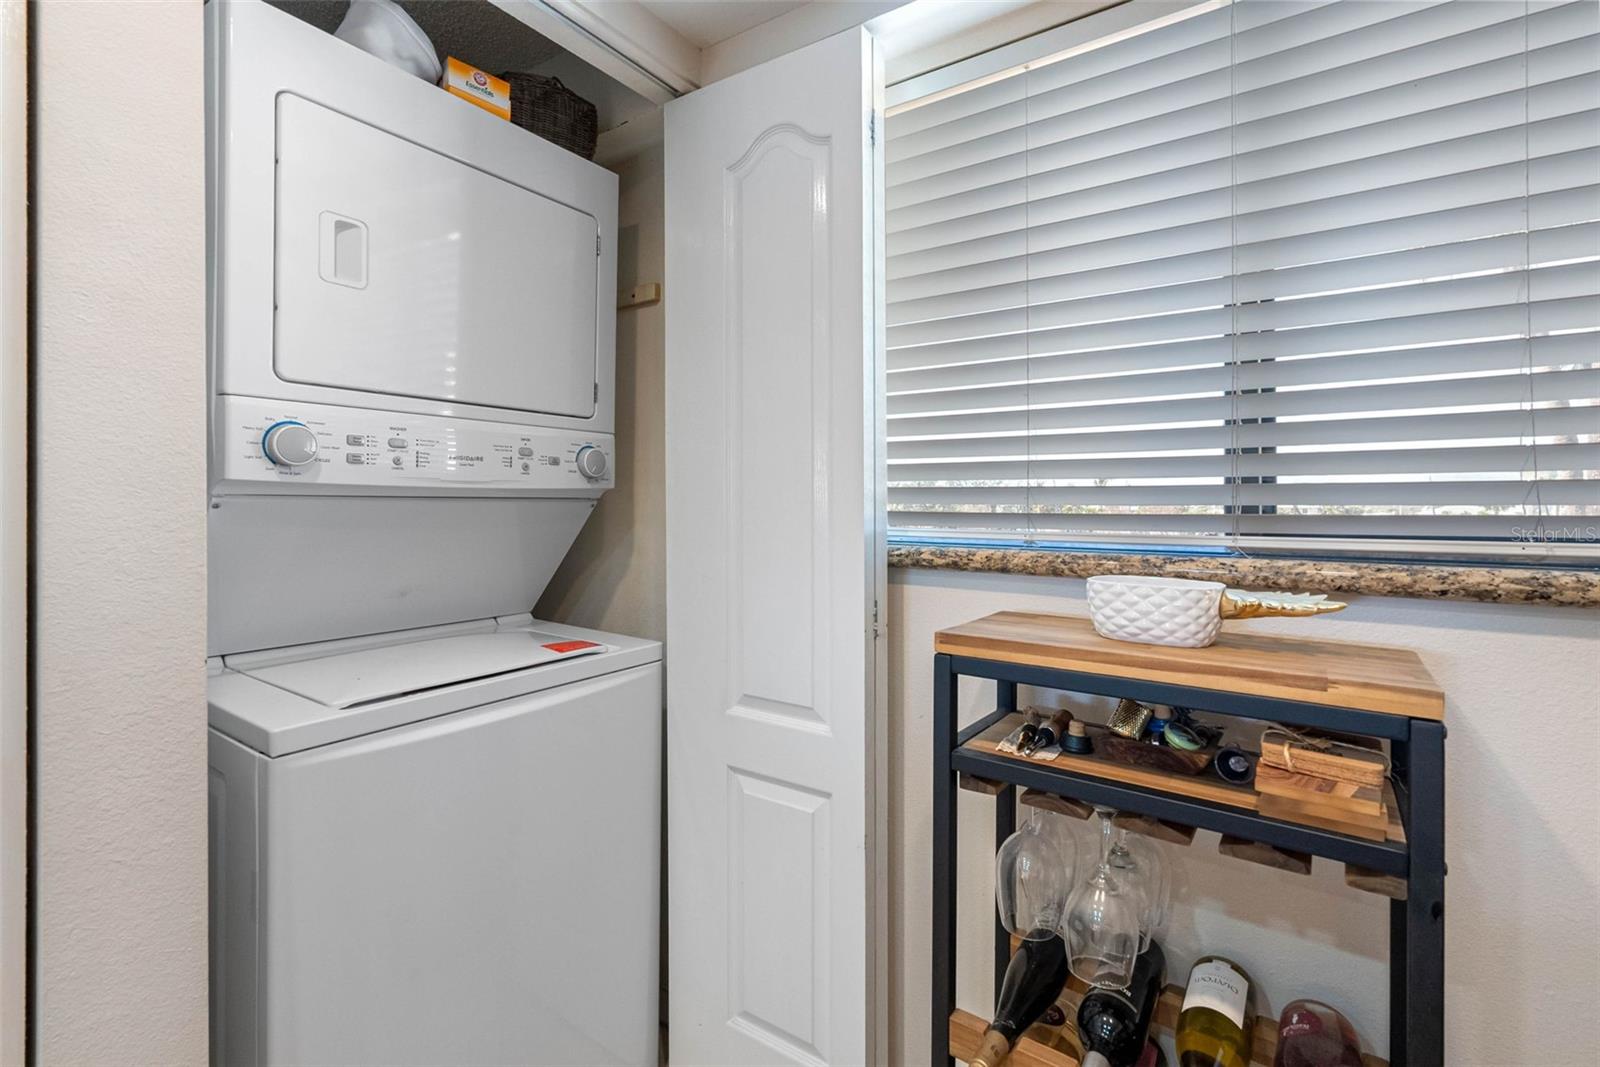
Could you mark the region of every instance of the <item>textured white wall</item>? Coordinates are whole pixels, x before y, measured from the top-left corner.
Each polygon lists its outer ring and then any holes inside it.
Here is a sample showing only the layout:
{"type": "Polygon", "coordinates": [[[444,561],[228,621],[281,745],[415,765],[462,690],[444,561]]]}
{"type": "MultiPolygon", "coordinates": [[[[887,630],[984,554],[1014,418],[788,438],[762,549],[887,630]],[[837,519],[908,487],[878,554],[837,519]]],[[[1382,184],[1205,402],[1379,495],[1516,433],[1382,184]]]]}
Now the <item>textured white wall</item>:
{"type": "Polygon", "coordinates": [[[28,435],[27,222],[26,5],[0,3],[0,1065],[24,1062],[26,1021],[27,773],[27,519],[28,435]]]}
{"type": "Polygon", "coordinates": [[[202,8],[193,1],[161,4],[32,4],[35,263],[35,680],[33,703],[36,828],[35,953],[32,1005],[39,1064],[198,1064],[207,1060],[205,649],[205,400],[202,8]]]}
{"type": "MultiPolygon", "coordinates": [[[[617,471],[615,488],[605,494],[534,609],[536,617],[658,640],[665,639],[664,493],[664,308],[668,293],[659,304],[618,311],[616,338],[617,471]]],[[[618,288],[622,293],[640,284],[664,280],[664,196],[662,147],[658,144],[616,167],[619,177],[618,288]]]]}
{"type": "MultiPolygon", "coordinates": [[[[1455,1067],[1591,1066],[1600,1061],[1589,1013],[1600,981],[1600,837],[1593,818],[1600,789],[1599,611],[1360,597],[1342,614],[1315,620],[1269,620],[1229,626],[1415,648],[1447,693],[1447,1063],[1455,1067]]],[[[1374,1051],[1387,1052],[1387,900],[1345,888],[1339,866],[1319,860],[1306,878],[1218,856],[1215,835],[1202,833],[1189,849],[1176,849],[1188,887],[1165,942],[1177,982],[1198,953],[1213,950],[1236,958],[1249,969],[1266,995],[1258,1010],[1273,1014],[1295,996],[1317,996],[1345,1009],[1374,1051]]],[[[892,1062],[926,1064],[929,1044],[932,636],[936,630],[1006,608],[1087,615],[1082,580],[894,569],[890,583],[891,685],[891,964],[892,1062]]],[[[991,1010],[992,799],[962,792],[960,803],[959,1004],[982,1015],[991,1010]]],[[[971,682],[962,694],[963,721],[993,708],[993,685],[971,682]]]]}

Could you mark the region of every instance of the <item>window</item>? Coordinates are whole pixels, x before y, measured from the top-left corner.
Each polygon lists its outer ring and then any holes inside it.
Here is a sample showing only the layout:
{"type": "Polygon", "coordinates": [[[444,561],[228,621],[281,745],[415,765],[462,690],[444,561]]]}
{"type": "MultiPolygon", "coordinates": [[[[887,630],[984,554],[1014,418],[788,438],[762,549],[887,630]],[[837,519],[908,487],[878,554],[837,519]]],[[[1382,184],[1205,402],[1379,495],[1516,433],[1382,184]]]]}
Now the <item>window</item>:
{"type": "Polygon", "coordinates": [[[1133,2],[898,88],[886,118],[889,505],[892,536],[1170,543],[1449,552],[1537,543],[1556,553],[1595,550],[1600,510],[1600,3],[1481,0],[1240,0],[1194,6],[1133,2]]]}

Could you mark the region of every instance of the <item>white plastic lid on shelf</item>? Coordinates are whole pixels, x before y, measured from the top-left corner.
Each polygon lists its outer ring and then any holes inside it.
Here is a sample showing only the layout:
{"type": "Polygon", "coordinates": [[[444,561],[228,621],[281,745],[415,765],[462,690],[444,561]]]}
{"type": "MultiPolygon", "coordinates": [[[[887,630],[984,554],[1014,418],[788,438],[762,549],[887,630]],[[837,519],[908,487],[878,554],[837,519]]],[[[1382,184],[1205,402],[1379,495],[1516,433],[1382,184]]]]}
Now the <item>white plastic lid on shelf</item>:
{"type": "Polygon", "coordinates": [[[351,0],[347,13],[335,32],[334,36],[428,82],[437,84],[442,76],[442,67],[433,44],[417,23],[393,0],[351,0]]]}

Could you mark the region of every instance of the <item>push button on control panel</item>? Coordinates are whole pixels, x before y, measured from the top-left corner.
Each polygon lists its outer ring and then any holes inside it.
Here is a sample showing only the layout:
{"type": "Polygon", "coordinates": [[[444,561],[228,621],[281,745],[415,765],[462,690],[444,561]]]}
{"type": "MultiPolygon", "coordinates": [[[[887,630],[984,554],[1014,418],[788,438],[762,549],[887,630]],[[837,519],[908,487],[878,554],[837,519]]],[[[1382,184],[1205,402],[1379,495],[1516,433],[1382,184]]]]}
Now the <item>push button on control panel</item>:
{"type": "Polygon", "coordinates": [[[408,441],[404,438],[392,437],[388,439],[388,446],[392,448],[402,449],[407,447],[408,441]]]}
{"type": "Polygon", "coordinates": [[[364,436],[357,434],[347,434],[345,437],[345,442],[347,446],[360,447],[364,445],[365,441],[364,436]]]}
{"type": "Polygon", "coordinates": [[[347,464],[359,465],[364,463],[364,456],[357,453],[346,453],[345,458],[347,464]]]}
{"type": "Polygon", "coordinates": [[[520,457],[526,458],[534,456],[534,451],[531,447],[525,446],[519,446],[517,452],[520,457]]]}

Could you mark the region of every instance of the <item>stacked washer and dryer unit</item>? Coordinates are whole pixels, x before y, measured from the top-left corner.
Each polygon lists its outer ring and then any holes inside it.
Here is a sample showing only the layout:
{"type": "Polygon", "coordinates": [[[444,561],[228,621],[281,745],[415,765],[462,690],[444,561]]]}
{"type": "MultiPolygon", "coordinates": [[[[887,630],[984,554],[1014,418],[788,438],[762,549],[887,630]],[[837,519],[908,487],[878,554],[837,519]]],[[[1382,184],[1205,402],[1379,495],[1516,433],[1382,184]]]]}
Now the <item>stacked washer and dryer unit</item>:
{"type": "Polygon", "coordinates": [[[228,1064],[655,1064],[657,1040],[660,648],[656,643],[533,620],[528,613],[613,476],[616,177],[257,0],[213,0],[206,6],[210,311],[209,678],[213,1062],[228,1064]]]}

